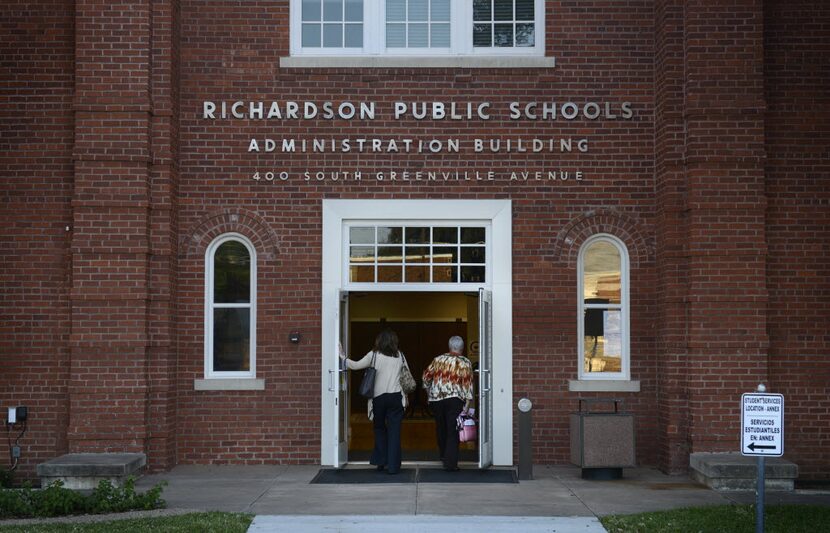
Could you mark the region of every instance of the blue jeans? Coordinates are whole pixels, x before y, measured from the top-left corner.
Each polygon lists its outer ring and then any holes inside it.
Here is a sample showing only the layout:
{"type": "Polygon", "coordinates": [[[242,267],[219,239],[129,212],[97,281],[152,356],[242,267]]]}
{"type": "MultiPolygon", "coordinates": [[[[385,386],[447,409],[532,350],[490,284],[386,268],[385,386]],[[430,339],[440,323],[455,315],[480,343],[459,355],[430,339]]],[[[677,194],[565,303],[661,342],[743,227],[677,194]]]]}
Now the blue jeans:
{"type": "Polygon", "coordinates": [[[396,473],[400,471],[401,457],[401,425],[404,413],[401,393],[386,393],[373,398],[373,412],[374,448],[370,460],[370,464],[377,465],[385,465],[389,473],[396,473]]]}

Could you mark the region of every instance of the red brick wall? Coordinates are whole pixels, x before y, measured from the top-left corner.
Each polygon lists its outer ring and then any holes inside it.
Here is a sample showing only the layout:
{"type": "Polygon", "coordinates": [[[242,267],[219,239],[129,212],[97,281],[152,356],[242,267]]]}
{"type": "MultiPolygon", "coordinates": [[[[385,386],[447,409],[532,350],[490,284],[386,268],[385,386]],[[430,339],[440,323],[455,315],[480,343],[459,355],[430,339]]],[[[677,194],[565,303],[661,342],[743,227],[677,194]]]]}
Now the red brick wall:
{"type": "Polygon", "coordinates": [[[320,306],[321,201],[326,198],[509,198],[513,200],[514,395],[535,401],[535,461],[562,464],[568,461],[568,416],[580,395],[567,390],[577,373],[576,252],[586,237],[601,230],[621,237],[631,256],[631,375],[642,383],[640,393],[616,393],[637,416],[638,461],[673,471],[685,470],[689,451],[737,451],[738,396],[763,380],[787,396],[787,456],[800,464],[804,477],[826,477],[830,469],[818,446],[828,439],[827,292],[828,191],[827,48],[828,8],[747,0],[722,5],[674,0],[548,2],[546,52],[558,60],[554,69],[280,69],[278,58],[288,56],[288,2],[142,0],[138,2],[84,1],[48,4],[4,3],[0,56],[10,68],[0,99],[4,215],[0,243],[4,253],[0,331],[0,406],[29,405],[31,429],[24,439],[21,473],[31,477],[35,464],[67,451],[146,451],[154,470],[182,463],[316,463],[320,454],[320,306]],[[203,377],[203,255],[212,238],[228,230],[243,233],[256,244],[259,260],[257,367],[267,389],[254,392],[194,392],[192,380],[203,377]],[[250,138],[338,138],[359,136],[428,139],[587,137],[589,153],[461,154],[249,154],[250,138]],[[373,101],[378,104],[377,120],[252,121],[200,119],[203,100],[373,101]],[[583,170],[583,182],[504,182],[305,182],[297,177],[304,170],[355,170],[367,172],[396,170],[583,170]],[[633,120],[513,121],[504,118],[507,101],[633,102],[633,120]],[[394,121],[388,110],[396,100],[492,102],[491,121],[394,121]],[[271,170],[291,173],[287,183],[253,182],[251,175],[271,170]],[[286,341],[294,329],[304,334],[299,346],[286,341]]]}
{"type": "MultiPolygon", "coordinates": [[[[70,266],[68,226],[72,225],[71,198],[73,175],[72,148],[74,122],[71,107],[73,95],[74,13],[70,2],[59,0],[48,2],[9,1],[0,6],[0,62],[3,66],[0,84],[0,251],[0,299],[0,407],[5,421],[7,406],[26,405],[29,409],[28,433],[20,440],[22,454],[18,473],[21,478],[32,477],[36,464],[67,450],[66,430],[68,413],[66,393],[69,374],[69,355],[68,344],[70,313],[68,280],[70,266]]],[[[9,467],[4,433],[0,467],[9,467]]]]}
{"type": "MultiPolygon", "coordinates": [[[[321,200],[327,198],[509,198],[513,199],[514,393],[535,401],[535,459],[541,463],[566,463],[568,442],[567,415],[576,408],[577,393],[568,393],[568,380],[577,376],[575,248],[562,251],[557,237],[566,226],[601,208],[610,214],[586,221],[586,227],[603,228],[622,237],[637,262],[632,268],[632,376],[643,384],[640,394],[621,394],[638,415],[638,442],[642,462],[654,463],[656,431],[653,308],[654,264],[646,249],[653,248],[653,24],[651,1],[626,2],[609,9],[607,2],[549,2],[546,51],[557,59],[556,69],[280,69],[279,58],[288,55],[287,1],[267,4],[210,1],[182,1],[181,171],[179,185],[181,241],[199,244],[179,262],[179,461],[184,462],[315,462],[319,459],[320,345],[319,337],[321,200]],[[204,236],[205,221],[226,209],[241,209],[276,232],[280,250],[273,260],[259,260],[258,376],[266,380],[265,392],[193,392],[193,380],[203,374],[203,256],[210,239],[204,236]],[[588,154],[440,154],[432,157],[416,154],[249,154],[246,150],[251,137],[355,137],[363,135],[400,138],[489,137],[589,137],[588,154]],[[423,184],[415,182],[306,183],[295,178],[302,170],[352,170],[357,167],[366,172],[381,170],[458,169],[504,172],[515,169],[582,169],[587,177],[581,182],[423,184]],[[247,100],[377,101],[379,115],[373,122],[202,120],[202,101],[247,100]],[[505,120],[504,108],[509,101],[633,101],[635,119],[535,123],[505,120]],[[489,121],[446,122],[394,120],[388,111],[393,101],[451,101],[492,102],[494,118],[489,121]],[[285,170],[293,175],[286,184],[251,181],[254,171],[285,170]],[[285,340],[292,329],[303,332],[303,344],[294,347],[285,340]]],[[[240,225],[237,229],[255,240],[262,237],[240,225]]]]}
{"type": "Polygon", "coordinates": [[[827,259],[830,242],[830,65],[830,5],[800,1],[783,4],[767,0],[765,4],[765,65],[767,111],[765,117],[767,162],[766,167],[768,257],[767,264],[767,282],[769,290],[770,378],[771,391],[785,394],[785,456],[798,463],[803,477],[827,479],[830,475],[830,463],[824,447],[830,440],[830,295],[830,264],[827,259]]]}

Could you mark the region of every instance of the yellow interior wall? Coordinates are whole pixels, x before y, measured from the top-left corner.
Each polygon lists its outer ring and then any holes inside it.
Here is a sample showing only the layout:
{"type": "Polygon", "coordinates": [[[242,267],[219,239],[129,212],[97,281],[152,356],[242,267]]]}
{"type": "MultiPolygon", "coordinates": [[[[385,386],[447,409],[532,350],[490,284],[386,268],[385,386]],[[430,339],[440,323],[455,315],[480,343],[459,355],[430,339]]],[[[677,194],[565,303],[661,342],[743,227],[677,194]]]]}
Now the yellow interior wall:
{"type": "Polygon", "coordinates": [[[476,302],[478,298],[472,298],[460,293],[440,293],[436,292],[414,293],[354,293],[350,295],[350,321],[376,321],[383,318],[389,321],[408,321],[412,322],[425,321],[437,322],[461,320],[465,322],[468,318],[468,301],[476,302]]]}

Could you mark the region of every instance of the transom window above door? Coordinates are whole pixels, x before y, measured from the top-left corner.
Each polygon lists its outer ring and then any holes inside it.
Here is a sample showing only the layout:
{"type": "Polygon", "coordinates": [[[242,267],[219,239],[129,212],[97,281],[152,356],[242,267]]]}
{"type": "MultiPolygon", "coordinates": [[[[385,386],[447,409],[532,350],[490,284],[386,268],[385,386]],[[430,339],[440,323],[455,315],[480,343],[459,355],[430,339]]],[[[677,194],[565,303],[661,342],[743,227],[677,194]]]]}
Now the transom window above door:
{"type": "Polygon", "coordinates": [[[348,250],[348,269],[349,283],[417,283],[482,284],[486,282],[487,244],[487,228],[482,226],[437,225],[433,226],[355,225],[347,228],[348,250]]]}
{"type": "Polygon", "coordinates": [[[292,0],[291,29],[292,55],[407,56],[461,56],[544,55],[544,0],[292,0]]]}

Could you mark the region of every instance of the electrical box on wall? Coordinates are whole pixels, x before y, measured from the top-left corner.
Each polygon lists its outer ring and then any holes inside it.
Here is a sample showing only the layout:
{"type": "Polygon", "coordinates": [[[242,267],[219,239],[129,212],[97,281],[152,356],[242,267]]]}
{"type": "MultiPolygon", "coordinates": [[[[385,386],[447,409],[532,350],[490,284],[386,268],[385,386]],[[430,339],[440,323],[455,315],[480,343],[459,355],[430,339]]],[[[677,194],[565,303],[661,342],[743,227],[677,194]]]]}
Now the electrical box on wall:
{"type": "Polygon", "coordinates": [[[9,407],[8,410],[7,424],[12,425],[26,421],[28,412],[27,407],[23,406],[19,406],[17,407],[9,407]]]}

